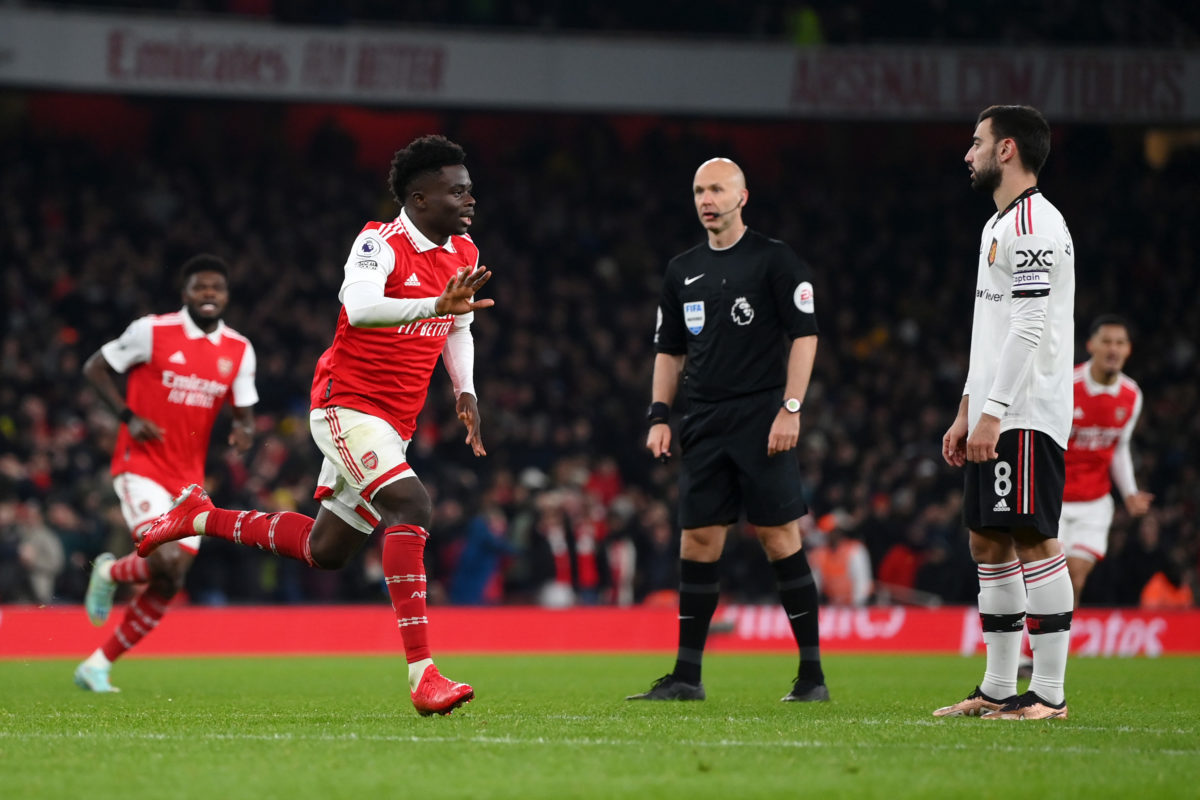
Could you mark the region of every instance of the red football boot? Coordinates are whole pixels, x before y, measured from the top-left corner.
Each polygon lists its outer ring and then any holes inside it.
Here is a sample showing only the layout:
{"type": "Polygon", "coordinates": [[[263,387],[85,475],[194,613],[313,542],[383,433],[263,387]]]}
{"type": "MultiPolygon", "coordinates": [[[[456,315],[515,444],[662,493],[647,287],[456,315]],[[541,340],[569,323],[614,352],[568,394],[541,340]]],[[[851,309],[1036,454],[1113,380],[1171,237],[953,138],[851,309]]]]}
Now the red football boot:
{"type": "Polygon", "coordinates": [[[196,515],[215,508],[206,492],[199,485],[193,484],[184,489],[182,493],[176,498],[171,509],[152,522],[142,535],[137,544],[137,551],[140,556],[147,557],[162,544],[197,534],[192,523],[196,515]]]}
{"type": "Polygon", "coordinates": [[[415,691],[411,692],[412,703],[421,716],[428,716],[433,714],[448,715],[455,709],[474,699],[474,691],[470,685],[454,682],[442,676],[435,665],[430,665],[425,670],[415,691]]]}

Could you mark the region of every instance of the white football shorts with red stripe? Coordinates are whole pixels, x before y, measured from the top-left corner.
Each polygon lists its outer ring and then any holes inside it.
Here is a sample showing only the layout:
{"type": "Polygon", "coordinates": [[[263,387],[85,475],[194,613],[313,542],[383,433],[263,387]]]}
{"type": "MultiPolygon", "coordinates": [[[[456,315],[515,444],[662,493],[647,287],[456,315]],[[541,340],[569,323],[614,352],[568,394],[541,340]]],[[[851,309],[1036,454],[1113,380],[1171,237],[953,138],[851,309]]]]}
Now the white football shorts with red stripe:
{"type": "Polygon", "coordinates": [[[348,524],[369,535],[381,520],[372,503],[374,495],[383,487],[397,480],[416,476],[405,460],[409,441],[402,438],[390,424],[381,419],[359,411],[342,407],[314,408],[310,414],[310,429],[314,440],[324,457],[314,498],[348,524]]]}
{"type": "MultiPolygon", "coordinates": [[[[141,529],[171,509],[175,494],[184,487],[178,487],[172,492],[150,478],[126,472],[118,474],[113,477],[114,490],[120,502],[121,511],[135,542],[140,537],[141,529]]],[[[198,553],[202,537],[198,534],[178,540],[180,547],[193,554],[198,553]]]]}
{"type": "Polygon", "coordinates": [[[1115,504],[1112,494],[1106,494],[1094,500],[1078,502],[1064,502],[1059,527],[1059,537],[1065,554],[1069,557],[1095,562],[1102,560],[1107,553],[1108,537],[1114,513],[1115,504]]]}

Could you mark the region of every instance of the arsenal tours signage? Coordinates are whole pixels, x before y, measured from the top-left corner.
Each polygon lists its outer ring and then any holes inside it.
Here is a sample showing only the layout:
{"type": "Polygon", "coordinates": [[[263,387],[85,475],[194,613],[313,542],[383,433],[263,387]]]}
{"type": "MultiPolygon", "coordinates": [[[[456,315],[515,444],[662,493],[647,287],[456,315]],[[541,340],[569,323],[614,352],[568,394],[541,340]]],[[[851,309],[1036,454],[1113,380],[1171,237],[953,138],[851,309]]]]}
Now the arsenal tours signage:
{"type": "Polygon", "coordinates": [[[1194,50],[924,47],[795,48],[785,44],[420,31],[366,27],[327,29],[224,20],[75,13],[0,7],[0,85],[36,88],[430,107],[441,106],[592,112],[636,112],[738,116],[854,119],[941,120],[972,118],[983,107],[998,100],[1035,105],[1054,121],[1161,123],[1200,121],[1200,52],[1194,50]]]}

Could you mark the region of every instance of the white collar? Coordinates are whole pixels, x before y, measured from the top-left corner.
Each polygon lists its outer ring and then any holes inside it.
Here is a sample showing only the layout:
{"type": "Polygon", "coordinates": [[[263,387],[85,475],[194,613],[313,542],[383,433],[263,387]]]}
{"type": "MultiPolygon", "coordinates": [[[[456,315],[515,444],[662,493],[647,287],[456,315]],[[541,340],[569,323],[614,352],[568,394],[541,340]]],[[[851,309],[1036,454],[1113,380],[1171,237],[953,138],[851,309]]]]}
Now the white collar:
{"type": "MultiPolygon", "coordinates": [[[[403,207],[397,220],[418,253],[423,253],[439,247],[425,236],[409,218],[403,207]]],[[[456,252],[453,246],[453,237],[449,237],[444,245],[439,246],[450,253],[456,252]]]]}
{"type": "Polygon", "coordinates": [[[1106,394],[1113,396],[1118,396],[1122,383],[1123,373],[1118,373],[1117,379],[1111,384],[1104,384],[1097,381],[1093,378],[1091,370],[1092,361],[1090,360],[1084,364],[1085,386],[1089,395],[1106,394]]]}
{"type": "Polygon", "coordinates": [[[196,324],[185,306],[180,313],[183,320],[184,332],[188,339],[193,339],[206,338],[215,345],[220,343],[225,326],[223,320],[219,320],[215,329],[211,333],[207,333],[196,324]]]}

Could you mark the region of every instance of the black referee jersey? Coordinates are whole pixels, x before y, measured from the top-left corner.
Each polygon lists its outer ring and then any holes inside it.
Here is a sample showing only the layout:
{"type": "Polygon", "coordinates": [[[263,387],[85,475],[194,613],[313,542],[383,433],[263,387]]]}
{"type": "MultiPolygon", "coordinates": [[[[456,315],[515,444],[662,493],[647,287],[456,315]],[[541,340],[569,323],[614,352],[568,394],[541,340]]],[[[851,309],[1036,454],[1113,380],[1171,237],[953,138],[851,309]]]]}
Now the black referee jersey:
{"type": "Polygon", "coordinates": [[[818,333],[811,268],[784,243],[747,229],[739,242],[724,250],[714,250],[705,242],[673,258],[668,265],[662,287],[655,344],[657,352],[685,356],[684,385],[689,400],[716,402],[785,386],[787,346],[793,339],[818,333]]]}

